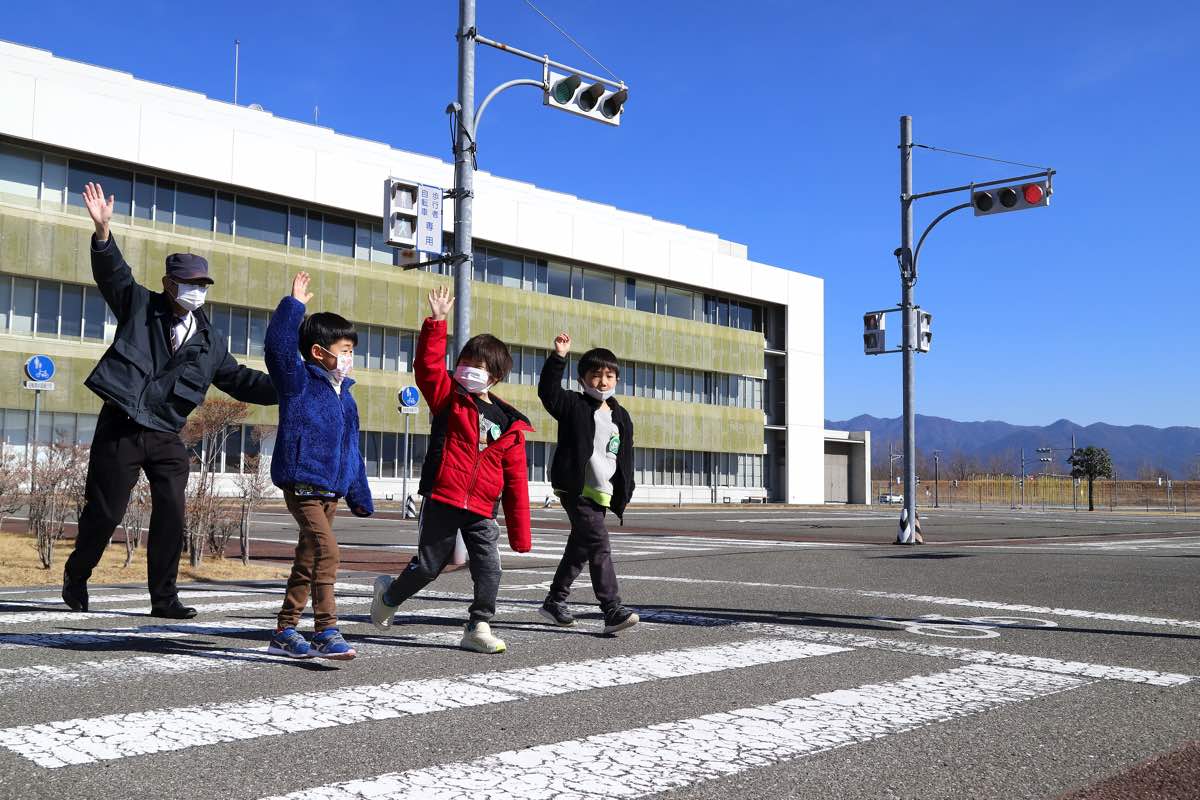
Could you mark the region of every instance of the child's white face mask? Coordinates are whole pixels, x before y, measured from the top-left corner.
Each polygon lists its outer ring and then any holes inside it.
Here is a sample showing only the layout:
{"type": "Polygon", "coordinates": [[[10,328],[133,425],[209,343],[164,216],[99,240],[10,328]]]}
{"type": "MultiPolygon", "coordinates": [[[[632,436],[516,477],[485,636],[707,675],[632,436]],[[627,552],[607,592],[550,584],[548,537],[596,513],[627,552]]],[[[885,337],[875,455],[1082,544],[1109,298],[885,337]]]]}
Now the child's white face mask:
{"type": "Polygon", "coordinates": [[[463,388],[470,393],[477,394],[487,391],[491,384],[490,375],[486,369],[462,365],[458,365],[455,370],[454,377],[463,388]]]}
{"type": "Polygon", "coordinates": [[[602,402],[604,402],[615,394],[615,387],[607,390],[602,391],[586,384],[583,387],[584,392],[590,397],[591,397],[602,402]]]}
{"type": "Polygon", "coordinates": [[[349,376],[353,367],[354,356],[353,351],[336,354],[323,347],[320,348],[336,359],[336,364],[333,370],[328,370],[336,382],[340,383],[349,376]]]}

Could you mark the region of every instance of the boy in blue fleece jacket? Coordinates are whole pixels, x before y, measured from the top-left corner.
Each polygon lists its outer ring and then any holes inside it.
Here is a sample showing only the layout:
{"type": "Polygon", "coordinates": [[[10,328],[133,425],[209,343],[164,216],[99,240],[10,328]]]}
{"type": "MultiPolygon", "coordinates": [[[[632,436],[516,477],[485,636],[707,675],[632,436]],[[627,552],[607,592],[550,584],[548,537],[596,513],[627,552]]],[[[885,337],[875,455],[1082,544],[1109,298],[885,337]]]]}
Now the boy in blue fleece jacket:
{"type": "Polygon", "coordinates": [[[268,653],[295,658],[321,657],[346,661],[356,655],[338,631],[334,587],[339,561],[338,547],[331,527],[340,497],[344,497],[355,516],[371,516],[374,507],[359,446],[358,410],[349,390],[355,382],[349,378],[357,336],[352,324],[337,314],[322,312],[305,317],[310,277],[305,271],[295,276],[290,297],[284,297],[273,314],[266,333],[265,362],[279,396],[279,422],[271,465],[272,482],[282,490],[287,506],[299,525],[299,539],[285,597],[268,653]],[[295,630],[311,591],[316,635],[310,644],[295,630]]]}

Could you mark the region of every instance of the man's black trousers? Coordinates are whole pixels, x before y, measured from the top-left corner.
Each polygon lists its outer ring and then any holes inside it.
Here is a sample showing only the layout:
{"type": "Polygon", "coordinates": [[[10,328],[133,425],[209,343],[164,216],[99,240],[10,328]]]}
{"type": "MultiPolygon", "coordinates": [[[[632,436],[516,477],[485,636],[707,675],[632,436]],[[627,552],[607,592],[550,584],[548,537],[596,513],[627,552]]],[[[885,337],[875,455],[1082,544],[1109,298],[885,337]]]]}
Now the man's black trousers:
{"type": "Polygon", "coordinates": [[[86,581],[99,561],[116,528],[122,521],[140,470],[145,471],[150,487],[152,508],[146,545],[149,593],[153,605],[169,605],[177,596],[176,580],[184,530],[185,494],[189,472],[188,453],[178,433],[151,430],[136,423],[114,406],[106,404],[100,413],[91,447],[85,491],[85,506],[80,517],[74,550],[66,562],[65,577],[73,581],[86,581]]]}

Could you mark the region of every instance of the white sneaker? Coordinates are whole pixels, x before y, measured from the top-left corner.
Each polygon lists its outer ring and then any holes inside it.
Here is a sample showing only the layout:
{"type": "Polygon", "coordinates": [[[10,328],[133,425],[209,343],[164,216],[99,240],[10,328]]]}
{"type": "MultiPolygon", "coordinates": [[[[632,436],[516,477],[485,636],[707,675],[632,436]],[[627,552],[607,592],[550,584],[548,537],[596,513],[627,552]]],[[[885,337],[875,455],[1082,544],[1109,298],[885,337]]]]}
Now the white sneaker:
{"type": "Polygon", "coordinates": [[[384,597],[394,579],[386,575],[381,575],[376,578],[373,584],[373,595],[370,613],[372,624],[381,629],[391,628],[393,617],[399,607],[386,604],[384,597]]]}
{"type": "Polygon", "coordinates": [[[464,628],[464,634],[460,644],[460,648],[481,653],[493,654],[505,652],[506,648],[505,642],[492,634],[488,622],[479,621],[474,623],[468,623],[464,628]]]}

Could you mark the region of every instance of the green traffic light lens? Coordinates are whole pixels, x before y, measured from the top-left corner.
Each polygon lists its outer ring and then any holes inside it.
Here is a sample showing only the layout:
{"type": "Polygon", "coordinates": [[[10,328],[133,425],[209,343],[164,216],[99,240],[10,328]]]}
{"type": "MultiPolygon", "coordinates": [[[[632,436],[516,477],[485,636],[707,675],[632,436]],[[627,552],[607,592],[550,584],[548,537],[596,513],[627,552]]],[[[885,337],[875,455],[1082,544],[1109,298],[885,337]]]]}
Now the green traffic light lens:
{"type": "Polygon", "coordinates": [[[1014,207],[1018,200],[1018,194],[1016,190],[1011,187],[1007,187],[999,191],[999,199],[1002,206],[1010,209],[1014,207]]]}
{"type": "Polygon", "coordinates": [[[974,195],[973,201],[976,209],[982,212],[989,212],[994,206],[994,198],[989,192],[979,192],[974,195]]]}
{"type": "Polygon", "coordinates": [[[581,83],[581,79],[577,76],[573,75],[556,82],[552,88],[552,95],[555,101],[560,104],[566,104],[573,98],[576,91],[581,83]]]}

